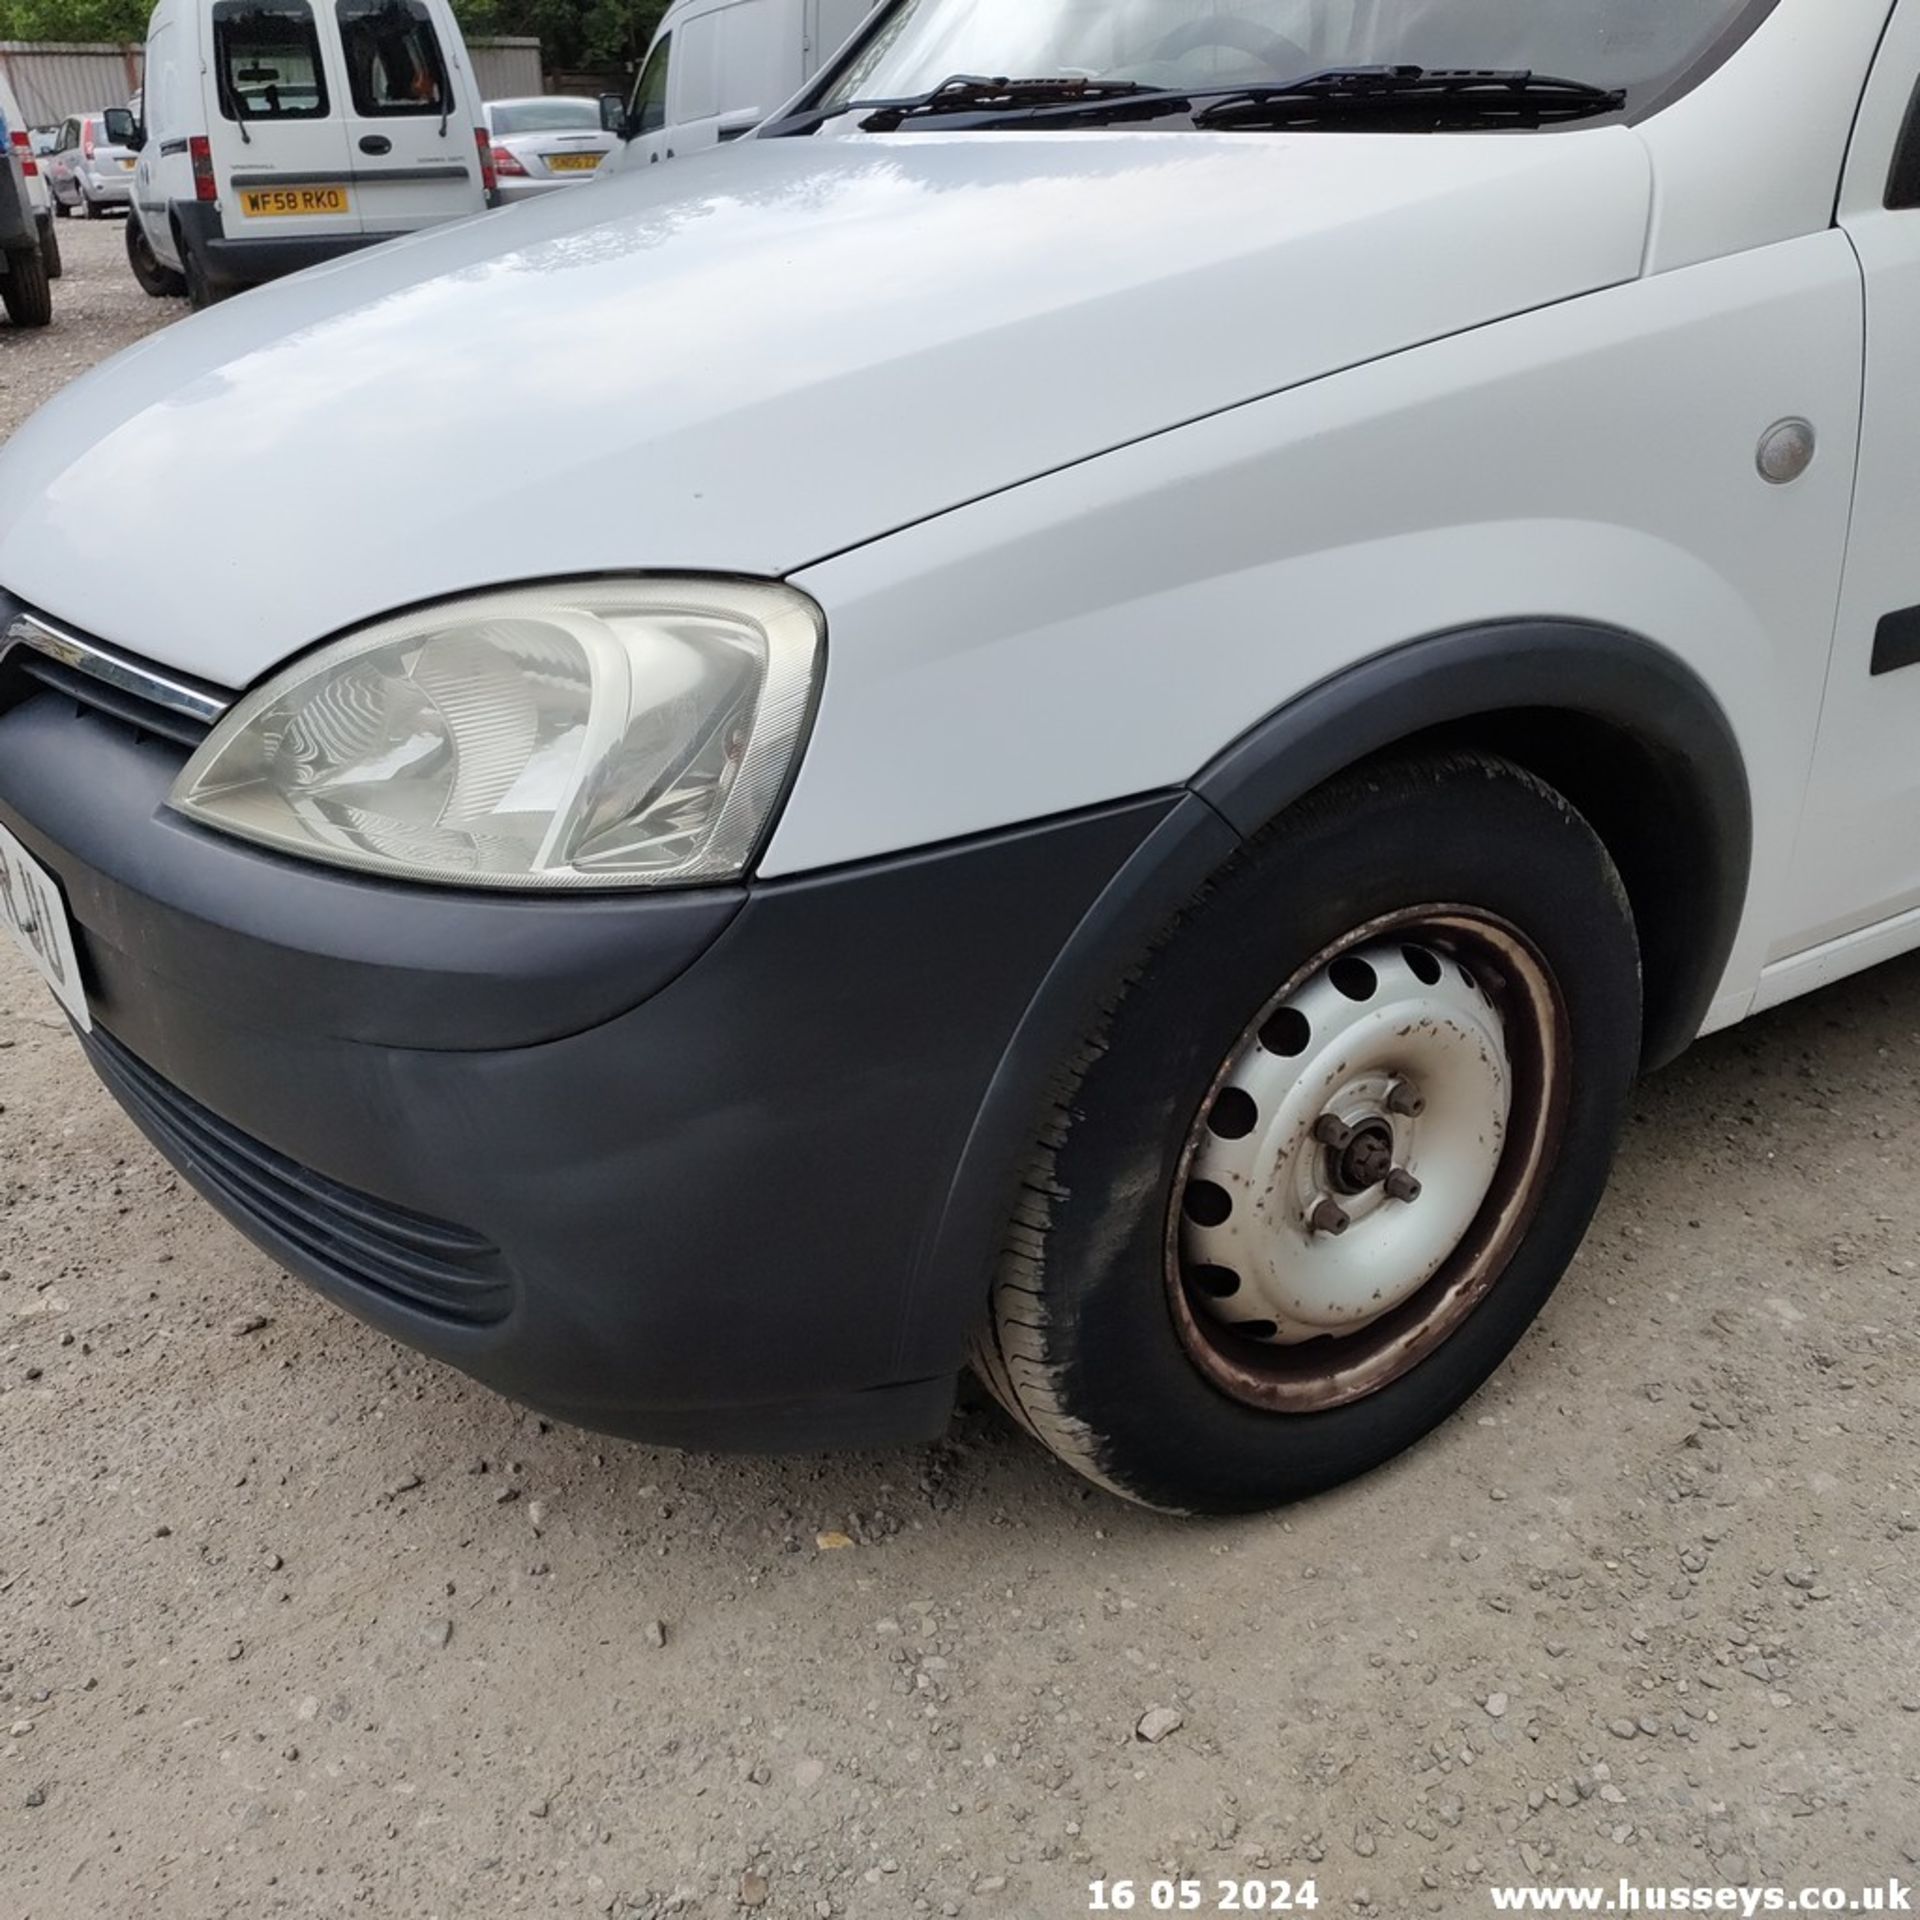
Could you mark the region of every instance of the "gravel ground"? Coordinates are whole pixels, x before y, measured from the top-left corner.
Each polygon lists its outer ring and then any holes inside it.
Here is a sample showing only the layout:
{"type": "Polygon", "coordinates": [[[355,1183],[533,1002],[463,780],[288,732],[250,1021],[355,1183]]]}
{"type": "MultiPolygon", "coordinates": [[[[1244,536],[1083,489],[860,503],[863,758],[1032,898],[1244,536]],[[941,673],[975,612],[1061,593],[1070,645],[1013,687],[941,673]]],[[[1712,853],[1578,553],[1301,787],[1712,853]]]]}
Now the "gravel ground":
{"type": "Polygon", "coordinates": [[[66,270],[53,287],[54,321],[44,330],[16,329],[0,317],[0,439],[79,373],[186,312],[184,300],[150,298],[134,282],[126,260],[124,220],[112,216],[91,222],[69,217],[57,225],[66,270]]]}
{"type": "MultiPolygon", "coordinates": [[[[1096,1876],[1194,1875],[1213,1913],[1220,1879],[1315,1878],[1324,1913],[1479,1915],[1491,1883],[1575,1880],[1697,1885],[1920,1882],[1920,1190],[1920,958],[1894,965],[1711,1041],[1643,1089],[1611,1198],[1565,1289],[1498,1379],[1452,1426],[1393,1469],[1283,1517],[1182,1525],[1128,1510],[1068,1478],[971,1397],[944,1443],[917,1453],[784,1462],[672,1456],[554,1429],[324,1308],[227,1229],[165,1168],[94,1083],[46,996],[9,951],[0,973],[0,1729],[0,1906],[16,1916],[350,1914],[1077,1915],[1096,1876]]],[[[131,288],[116,228],[66,226],[71,263],[52,334],[0,341],[0,426],[96,357],[179,311],[131,288]]]]}

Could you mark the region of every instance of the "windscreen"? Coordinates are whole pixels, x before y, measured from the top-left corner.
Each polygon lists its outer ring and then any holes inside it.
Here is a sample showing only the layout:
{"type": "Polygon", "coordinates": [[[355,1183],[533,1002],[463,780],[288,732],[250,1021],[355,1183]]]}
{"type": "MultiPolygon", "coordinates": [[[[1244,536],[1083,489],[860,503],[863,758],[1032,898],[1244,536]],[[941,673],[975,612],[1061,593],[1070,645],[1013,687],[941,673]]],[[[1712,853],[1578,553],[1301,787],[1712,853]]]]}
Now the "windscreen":
{"type": "Polygon", "coordinates": [[[492,131],[500,137],[563,131],[599,130],[601,123],[597,102],[581,98],[553,98],[497,103],[489,109],[492,131]]]}
{"type": "Polygon", "coordinates": [[[1163,87],[1281,84],[1325,68],[1379,65],[1523,69],[1647,95],[1662,92],[1774,0],[902,0],[825,98],[904,98],[924,92],[957,75],[1121,79],[1163,87]]]}

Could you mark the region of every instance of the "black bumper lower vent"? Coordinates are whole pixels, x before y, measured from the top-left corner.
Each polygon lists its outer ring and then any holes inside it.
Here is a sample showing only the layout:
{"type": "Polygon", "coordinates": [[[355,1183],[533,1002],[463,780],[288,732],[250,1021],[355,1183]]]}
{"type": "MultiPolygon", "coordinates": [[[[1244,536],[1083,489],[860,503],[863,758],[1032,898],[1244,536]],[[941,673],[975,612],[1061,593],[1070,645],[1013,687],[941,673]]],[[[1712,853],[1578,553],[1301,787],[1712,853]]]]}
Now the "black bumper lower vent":
{"type": "Polygon", "coordinates": [[[243,1229],[259,1235],[272,1251],[344,1290],[360,1290],[451,1324],[478,1327],[499,1323],[511,1313],[514,1281],[501,1252],[479,1234],[389,1204],[318,1175],[253,1139],[190,1099],[98,1027],[82,1039],[96,1072],[159,1149],[243,1229]]]}

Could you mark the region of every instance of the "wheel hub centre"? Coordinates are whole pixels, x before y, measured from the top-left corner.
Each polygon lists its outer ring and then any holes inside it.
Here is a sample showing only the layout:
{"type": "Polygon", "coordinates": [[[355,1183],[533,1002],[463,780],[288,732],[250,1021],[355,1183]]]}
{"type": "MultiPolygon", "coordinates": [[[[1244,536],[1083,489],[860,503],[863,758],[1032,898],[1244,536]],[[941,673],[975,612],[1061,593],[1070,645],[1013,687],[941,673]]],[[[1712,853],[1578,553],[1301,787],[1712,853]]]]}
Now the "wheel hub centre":
{"type": "Polygon", "coordinates": [[[1500,1012],[1469,968],[1425,944],[1401,939],[1369,944],[1338,956],[1264,1013],[1229,1063],[1202,1117],[1182,1198],[1181,1254],[1199,1310],[1247,1339],[1282,1346],[1353,1336],[1396,1312],[1432,1279],[1460,1244],[1492,1186],[1504,1143],[1512,1087],[1500,1012]]]}
{"type": "Polygon", "coordinates": [[[1341,1125],[1341,1143],[1329,1145],[1325,1156],[1327,1183],[1340,1194],[1355,1195],[1368,1191],[1383,1182],[1394,1167],[1394,1136],[1390,1123],[1375,1117],[1350,1128],[1341,1125]]]}

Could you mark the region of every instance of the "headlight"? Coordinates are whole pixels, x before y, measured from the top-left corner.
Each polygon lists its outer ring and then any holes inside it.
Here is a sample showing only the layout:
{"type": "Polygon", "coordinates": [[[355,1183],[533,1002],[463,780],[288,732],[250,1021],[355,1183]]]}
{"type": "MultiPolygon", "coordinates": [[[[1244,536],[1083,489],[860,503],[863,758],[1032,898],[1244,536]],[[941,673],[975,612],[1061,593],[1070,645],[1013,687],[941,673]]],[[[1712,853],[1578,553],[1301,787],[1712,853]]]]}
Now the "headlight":
{"type": "Polygon", "coordinates": [[[169,803],[198,822],[301,857],[381,875],[454,885],[505,888],[610,888],[710,881],[739,875],[753,858],[791,774],[810,710],[824,627],[814,603],[784,586],[709,580],[638,579],[565,583],[486,593],[384,622],[314,652],[238,703],[197,751],[173,787],[169,803]]]}

